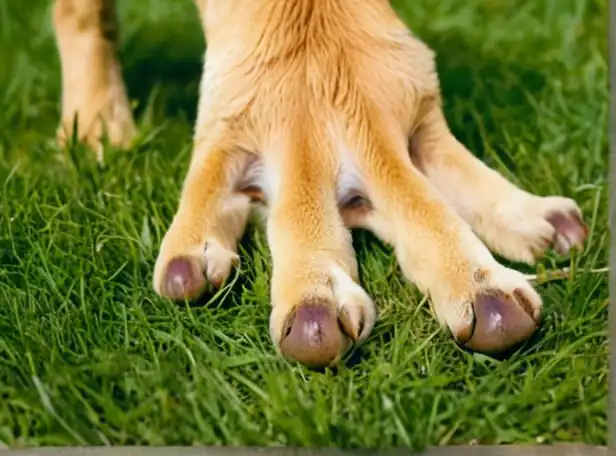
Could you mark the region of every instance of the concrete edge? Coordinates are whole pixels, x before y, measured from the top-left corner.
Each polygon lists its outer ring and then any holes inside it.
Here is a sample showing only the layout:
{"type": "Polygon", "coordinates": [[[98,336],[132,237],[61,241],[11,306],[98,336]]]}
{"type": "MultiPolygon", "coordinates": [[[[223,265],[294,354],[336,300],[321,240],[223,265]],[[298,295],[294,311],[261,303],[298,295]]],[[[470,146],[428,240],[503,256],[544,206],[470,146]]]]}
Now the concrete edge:
{"type": "MultiPolygon", "coordinates": [[[[414,454],[406,449],[383,450],[385,451],[363,449],[353,450],[344,450],[333,448],[294,448],[272,447],[266,448],[248,447],[108,447],[49,447],[18,449],[8,449],[0,450],[0,456],[245,456],[336,456],[378,454],[384,456],[400,456],[414,454]]],[[[554,445],[511,445],[489,446],[460,446],[432,447],[420,454],[428,456],[486,456],[490,455],[501,456],[603,456],[608,454],[607,447],[576,444],[558,444],[554,445]]]]}

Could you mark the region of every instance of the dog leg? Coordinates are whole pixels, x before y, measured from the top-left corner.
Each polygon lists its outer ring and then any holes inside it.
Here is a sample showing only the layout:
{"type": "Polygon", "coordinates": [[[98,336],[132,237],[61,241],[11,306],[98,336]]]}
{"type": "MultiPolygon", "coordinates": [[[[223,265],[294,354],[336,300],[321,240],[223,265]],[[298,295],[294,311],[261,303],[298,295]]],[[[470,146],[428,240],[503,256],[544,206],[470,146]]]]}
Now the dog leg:
{"type": "Polygon", "coordinates": [[[55,0],[53,18],[55,33],[61,61],[62,83],[62,118],[57,137],[62,146],[72,134],[75,118],[77,118],[77,137],[95,149],[99,149],[102,136],[106,133],[112,144],[121,147],[128,147],[136,132],[132,114],[121,73],[121,68],[116,55],[117,28],[115,10],[115,0],[55,0]]]}
{"type": "Polygon", "coordinates": [[[472,350],[487,353],[500,352],[530,337],[540,320],[542,303],[540,298],[521,273],[507,268],[498,263],[487,248],[475,235],[468,224],[449,206],[421,173],[415,169],[406,153],[407,145],[403,134],[392,127],[394,123],[374,119],[370,122],[371,133],[366,140],[356,144],[360,166],[365,177],[368,196],[374,208],[358,223],[370,229],[393,246],[404,275],[430,297],[436,316],[440,323],[447,326],[458,341],[472,350]]]}
{"type": "Polygon", "coordinates": [[[411,140],[411,159],[445,199],[485,242],[495,252],[511,260],[533,264],[538,257],[542,256],[551,244],[558,253],[565,254],[574,246],[581,248],[588,233],[578,206],[572,199],[556,196],[540,197],[521,190],[475,157],[452,135],[440,107],[436,106],[423,120],[411,140]]]}
{"type": "Polygon", "coordinates": [[[363,341],[371,331],[376,316],[373,302],[359,284],[357,265],[349,231],[345,228],[337,208],[335,189],[335,165],[331,163],[333,154],[324,155],[325,145],[316,139],[325,136],[315,133],[308,142],[301,134],[291,135],[286,147],[265,163],[271,179],[267,228],[268,238],[273,261],[273,274],[271,286],[272,311],[270,321],[271,336],[277,348],[285,355],[311,367],[334,366],[351,344],[363,341]],[[309,141],[315,141],[316,147],[309,141]]]}
{"type": "Polygon", "coordinates": [[[217,288],[227,279],[239,258],[237,254],[237,243],[244,232],[250,211],[250,196],[235,192],[235,185],[244,171],[248,154],[235,150],[226,126],[217,128],[209,124],[202,129],[208,131],[207,139],[196,142],[188,172],[184,184],[178,210],[171,225],[162,242],[154,273],[154,289],[159,295],[176,300],[195,300],[206,290],[208,283],[217,288]]]}

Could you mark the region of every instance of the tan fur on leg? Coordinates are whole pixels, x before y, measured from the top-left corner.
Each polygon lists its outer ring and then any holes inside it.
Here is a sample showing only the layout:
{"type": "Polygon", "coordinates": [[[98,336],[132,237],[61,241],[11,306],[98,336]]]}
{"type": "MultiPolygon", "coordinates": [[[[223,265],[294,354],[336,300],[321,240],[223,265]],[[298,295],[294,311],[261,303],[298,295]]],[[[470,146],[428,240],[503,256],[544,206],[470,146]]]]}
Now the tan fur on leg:
{"type": "Polygon", "coordinates": [[[77,118],[78,140],[84,141],[94,148],[99,149],[102,135],[107,134],[112,144],[122,147],[128,147],[136,132],[131,110],[122,78],[120,65],[116,56],[117,27],[115,13],[115,0],[55,0],[53,17],[62,70],[62,120],[58,132],[58,139],[62,146],[73,133],[73,127],[77,118]]]}
{"type": "Polygon", "coordinates": [[[344,226],[339,214],[335,196],[336,164],[331,146],[325,134],[315,134],[320,128],[307,116],[297,117],[302,121],[281,130],[291,132],[280,141],[280,151],[275,146],[266,150],[264,158],[276,184],[271,189],[268,235],[273,261],[271,335],[283,354],[310,366],[327,366],[336,364],[351,344],[360,342],[369,334],[375,319],[375,310],[371,300],[359,284],[356,260],[352,247],[350,234],[344,226]]]}
{"type": "Polygon", "coordinates": [[[450,132],[440,107],[435,102],[431,111],[422,120],[411,141],[411,155],[414,162],[443,196],[471,226],[476,233],[485,240],[491,249],[509,259],[532,264],[545,253],[548,246],[553,245],[559,253],[567,253],[571,247],[582,247],[588,231],[582,220],[581,211],[573,200],[560,197],[539,197],[519,189],[495,171],[489,168],[469,152],[450,132]]]}
{"type": "Polygon", "coordinates": [[[237,253],[237,243],[244,231],[250,210],[250,200],[248,196],[236,193],[234,189],[247,160],[247,155],[234,149],[232,136],[224,124],[217,129],[213,128],[208,139],[196,144],[191,163],[184,185],[180,206],[171,226],[164,237],[156,263],[154,275],[154,288],[160,295],[177,300],[194,300],[203,294],[208,282],[215,287],[220,287],[230,274],[233,266],[239,259],[237,253]]]}

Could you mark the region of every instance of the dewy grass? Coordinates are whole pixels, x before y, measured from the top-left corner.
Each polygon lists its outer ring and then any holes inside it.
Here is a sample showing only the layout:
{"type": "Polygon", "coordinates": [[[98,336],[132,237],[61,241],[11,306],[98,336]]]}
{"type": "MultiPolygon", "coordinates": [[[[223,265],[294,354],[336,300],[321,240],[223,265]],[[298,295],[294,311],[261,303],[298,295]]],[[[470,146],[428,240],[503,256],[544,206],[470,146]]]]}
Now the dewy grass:
{"type": "MultiPolygon", "coordinates": [[[[448,117],[457,136],[485,161],[530,192],[571,196],[578,200],[592,229],[585,252],[563,259],[550,254],[540,265],[541,271],[571,267],[569,276],[537,286],[545,301],[546,323],[535,338],[503,362],[463,352],[439,328],[422,296],[401,278],[391,251],[363,232],[354,236],[365,287],[378,304],[380,316],[371,338],[336,371],[312,372],[276,356],[268,335],[270,260],[263,230],[253,226],[242,243],[242,271],[213,300],[200,307],[177,306],[156,296],[150,285],[156,250],[175,210],[188,161],[203,47],[201,31],[191,2],[143,0],[120,3],[123,29],[121,52],[131,97],[136,99],[141,138],[128,154],[107,147],[104,165],[97,165],[95,154],[77,145],[63,152],[52,141],[58,120],[59,68],[47,0],[2,3],[0,11],[0,434],[2,446],[100,444],[193,444],[387,447],[405,444],[419,449],[428,444],[580,441],[592,444],[606,443],[608,275],[589,271],[607,266],[607,123],[608,103],[606,43],[607,3],[599,0],[497,0],[403,0],[393,2],[415,32],[436,50],[448,117]]],[[[528,274],[537,273],[531,268],[514,265],[528,274]]]]}

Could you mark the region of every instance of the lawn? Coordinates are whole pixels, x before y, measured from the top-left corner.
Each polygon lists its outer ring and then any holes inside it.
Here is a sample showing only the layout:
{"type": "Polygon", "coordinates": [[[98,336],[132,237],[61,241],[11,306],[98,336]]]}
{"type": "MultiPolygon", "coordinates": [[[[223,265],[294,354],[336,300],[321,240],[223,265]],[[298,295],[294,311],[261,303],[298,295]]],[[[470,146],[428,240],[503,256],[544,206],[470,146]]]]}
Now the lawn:
{"type": "MultiPolygon", "coordinates": [[[[93,444],[193,444],[370,447],[411,446],[418,449],[430,444],[580,442],[605,445],[607,437],[607,341],[608,275],[589,271],[608,265],[607,41],[607,2],[599,0],[401,0],[393,2],[415,33],[436,50],[448,117],[457,136],[481,158],[527,190],[543,195],[562,194],[577,199],[592,230],[585,251],[565,259],[550,252],[539,267],[548,270],[573,266],[571,277],[537,285],[545,303],[546,321],[537,336],[508,359],[499,361],[461,351],[438,326],[420,292],[403,280],[390,250],[365,233],[354,235],[364,285],[379,307],[379,319],[369,340],[336,371],[313,372],[276,356],[268,334],[270,259],[262,227],[251,227],[242,244],[242,272],[206,304],[186,308],[157,297],[150,286],[158,246],[175,210],[188,162],[204,42],[191,1],[136,0],[120,2],[121,55],[141,134],[136,148],[127,153],[108,148],[103,167],[86,148],[58,149],[53,138],[59,115],[59,66],[47,0],[0,1],[0,447],[93,444]]],[[[535,270],[514,265],[529,274],[535,270]]]]}

